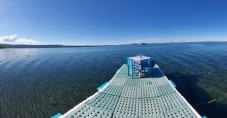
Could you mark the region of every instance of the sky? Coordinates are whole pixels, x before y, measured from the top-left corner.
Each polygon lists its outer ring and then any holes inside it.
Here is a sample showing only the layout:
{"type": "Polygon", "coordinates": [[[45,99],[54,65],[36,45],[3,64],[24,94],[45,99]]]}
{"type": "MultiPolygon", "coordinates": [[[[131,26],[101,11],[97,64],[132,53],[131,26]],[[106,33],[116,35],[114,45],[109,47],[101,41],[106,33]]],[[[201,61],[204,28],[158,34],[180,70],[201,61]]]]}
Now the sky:
{"type": "Polygon", "coordinates": [[[227,0],[0,0],[0,43],[15,44],[52,44],[75,45],[96,45],[117,44],[140,43],[180,42],[207,41],[227,41],[227,0]]]}

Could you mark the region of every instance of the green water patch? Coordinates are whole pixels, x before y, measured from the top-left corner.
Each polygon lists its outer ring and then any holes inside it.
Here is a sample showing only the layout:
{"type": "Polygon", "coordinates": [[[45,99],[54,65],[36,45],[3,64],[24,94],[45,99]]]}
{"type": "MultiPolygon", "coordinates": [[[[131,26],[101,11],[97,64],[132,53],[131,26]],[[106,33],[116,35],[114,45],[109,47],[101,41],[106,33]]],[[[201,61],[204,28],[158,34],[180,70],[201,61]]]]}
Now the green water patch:
{"type": "Polygon", "coordinates": [[[212,73],[210,72],[206,72],[200,73],[203,75],[199,78],[198,85],[204,89],[209,93],[211,97],[217,100],[217,102],[225,104],[227,104],[227,70],[222,68],[218,68],[217,66],[216,72],[212,73]]]}

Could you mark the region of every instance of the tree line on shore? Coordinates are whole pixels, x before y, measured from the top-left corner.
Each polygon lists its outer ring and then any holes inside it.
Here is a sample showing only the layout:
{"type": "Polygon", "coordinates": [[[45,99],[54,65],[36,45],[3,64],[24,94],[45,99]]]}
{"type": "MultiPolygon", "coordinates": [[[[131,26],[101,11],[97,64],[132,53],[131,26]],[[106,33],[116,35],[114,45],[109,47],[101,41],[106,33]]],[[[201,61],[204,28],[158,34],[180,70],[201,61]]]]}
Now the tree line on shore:
{"type": "Polygon", "coordinates": [[[0,49],[3,48],[5,48],[5,46],[1,44],[0,45],[0,49]]]}

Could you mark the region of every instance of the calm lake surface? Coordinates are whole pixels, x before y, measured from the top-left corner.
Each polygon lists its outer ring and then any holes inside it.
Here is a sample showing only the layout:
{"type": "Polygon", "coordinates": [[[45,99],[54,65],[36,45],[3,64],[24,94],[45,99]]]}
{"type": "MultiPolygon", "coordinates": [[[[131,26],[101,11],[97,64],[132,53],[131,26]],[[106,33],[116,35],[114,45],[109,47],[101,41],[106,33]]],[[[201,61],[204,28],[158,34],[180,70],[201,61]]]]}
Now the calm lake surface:
{"type": "Polygon", "coordinates": [[[219,117],[220,118],[226,118],[227,114],[227,43],[189,43],[187,44],[163,44],[141,45],[119,46],[89,47],[67,48],[45,48],[23,49],[13,48],[15,49],[0,49],[0,118],[48,118],[58,113],[64,113],[86,98],[95,93],[98,86],[107,81],[109,81],[125,61],[126,57],[133,56],[141,54],[153,57],[155,61],[162,69],[167,77],[175,82],[179,91],[188,101],[201,115],[205,115],[211,118],[219,117]],[[210,104],[206,103],[213,99],[217,100],[210,104]]]}

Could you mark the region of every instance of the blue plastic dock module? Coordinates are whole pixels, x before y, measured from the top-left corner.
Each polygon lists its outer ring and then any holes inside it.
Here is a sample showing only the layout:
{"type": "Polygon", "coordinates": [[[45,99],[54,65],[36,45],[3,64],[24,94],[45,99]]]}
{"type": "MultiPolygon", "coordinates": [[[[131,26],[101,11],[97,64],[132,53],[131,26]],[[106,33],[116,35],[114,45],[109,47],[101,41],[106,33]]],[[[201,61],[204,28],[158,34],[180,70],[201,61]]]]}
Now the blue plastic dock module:
{"type": "MultiPolygon", "coordinates": [[[[160,72],[162,71],[153,71],[149,77],[141,79],[137,78],[131,79],[131,76],[128,76],[128,65],[124,64],[120,69],[118,73],[116,73],[110,81],[103,84],[98,88],[97,87],[98,92],[91,96],[86,99],[67,112],[59,118],[184,118],[202,118],[195,110],[186,100],[174,87],[176,85],[169,81],[167,77],[160,72]],[[161,76],[155,76],[157,75],[163,75],[161,76]]],[[[150,70],[160,70],[157,64],[150,70]]]]}
{"type": "Polygon", "coordinates": [[[109,82],[105,82],[105,83],[98,87],[97,90],[98,91],[105,87],[108,83],[109,82]]]}
{"type": "Polygon", "coordinates": [[[174,88],[176,88],[176,86],[172,80],[169,80],[169,81],[174,88]]]}
{"type": "Polygon", "coordinates": [[[63,115],[59,113],[55,115],[50,118],[58,118],[63,115]]]}

